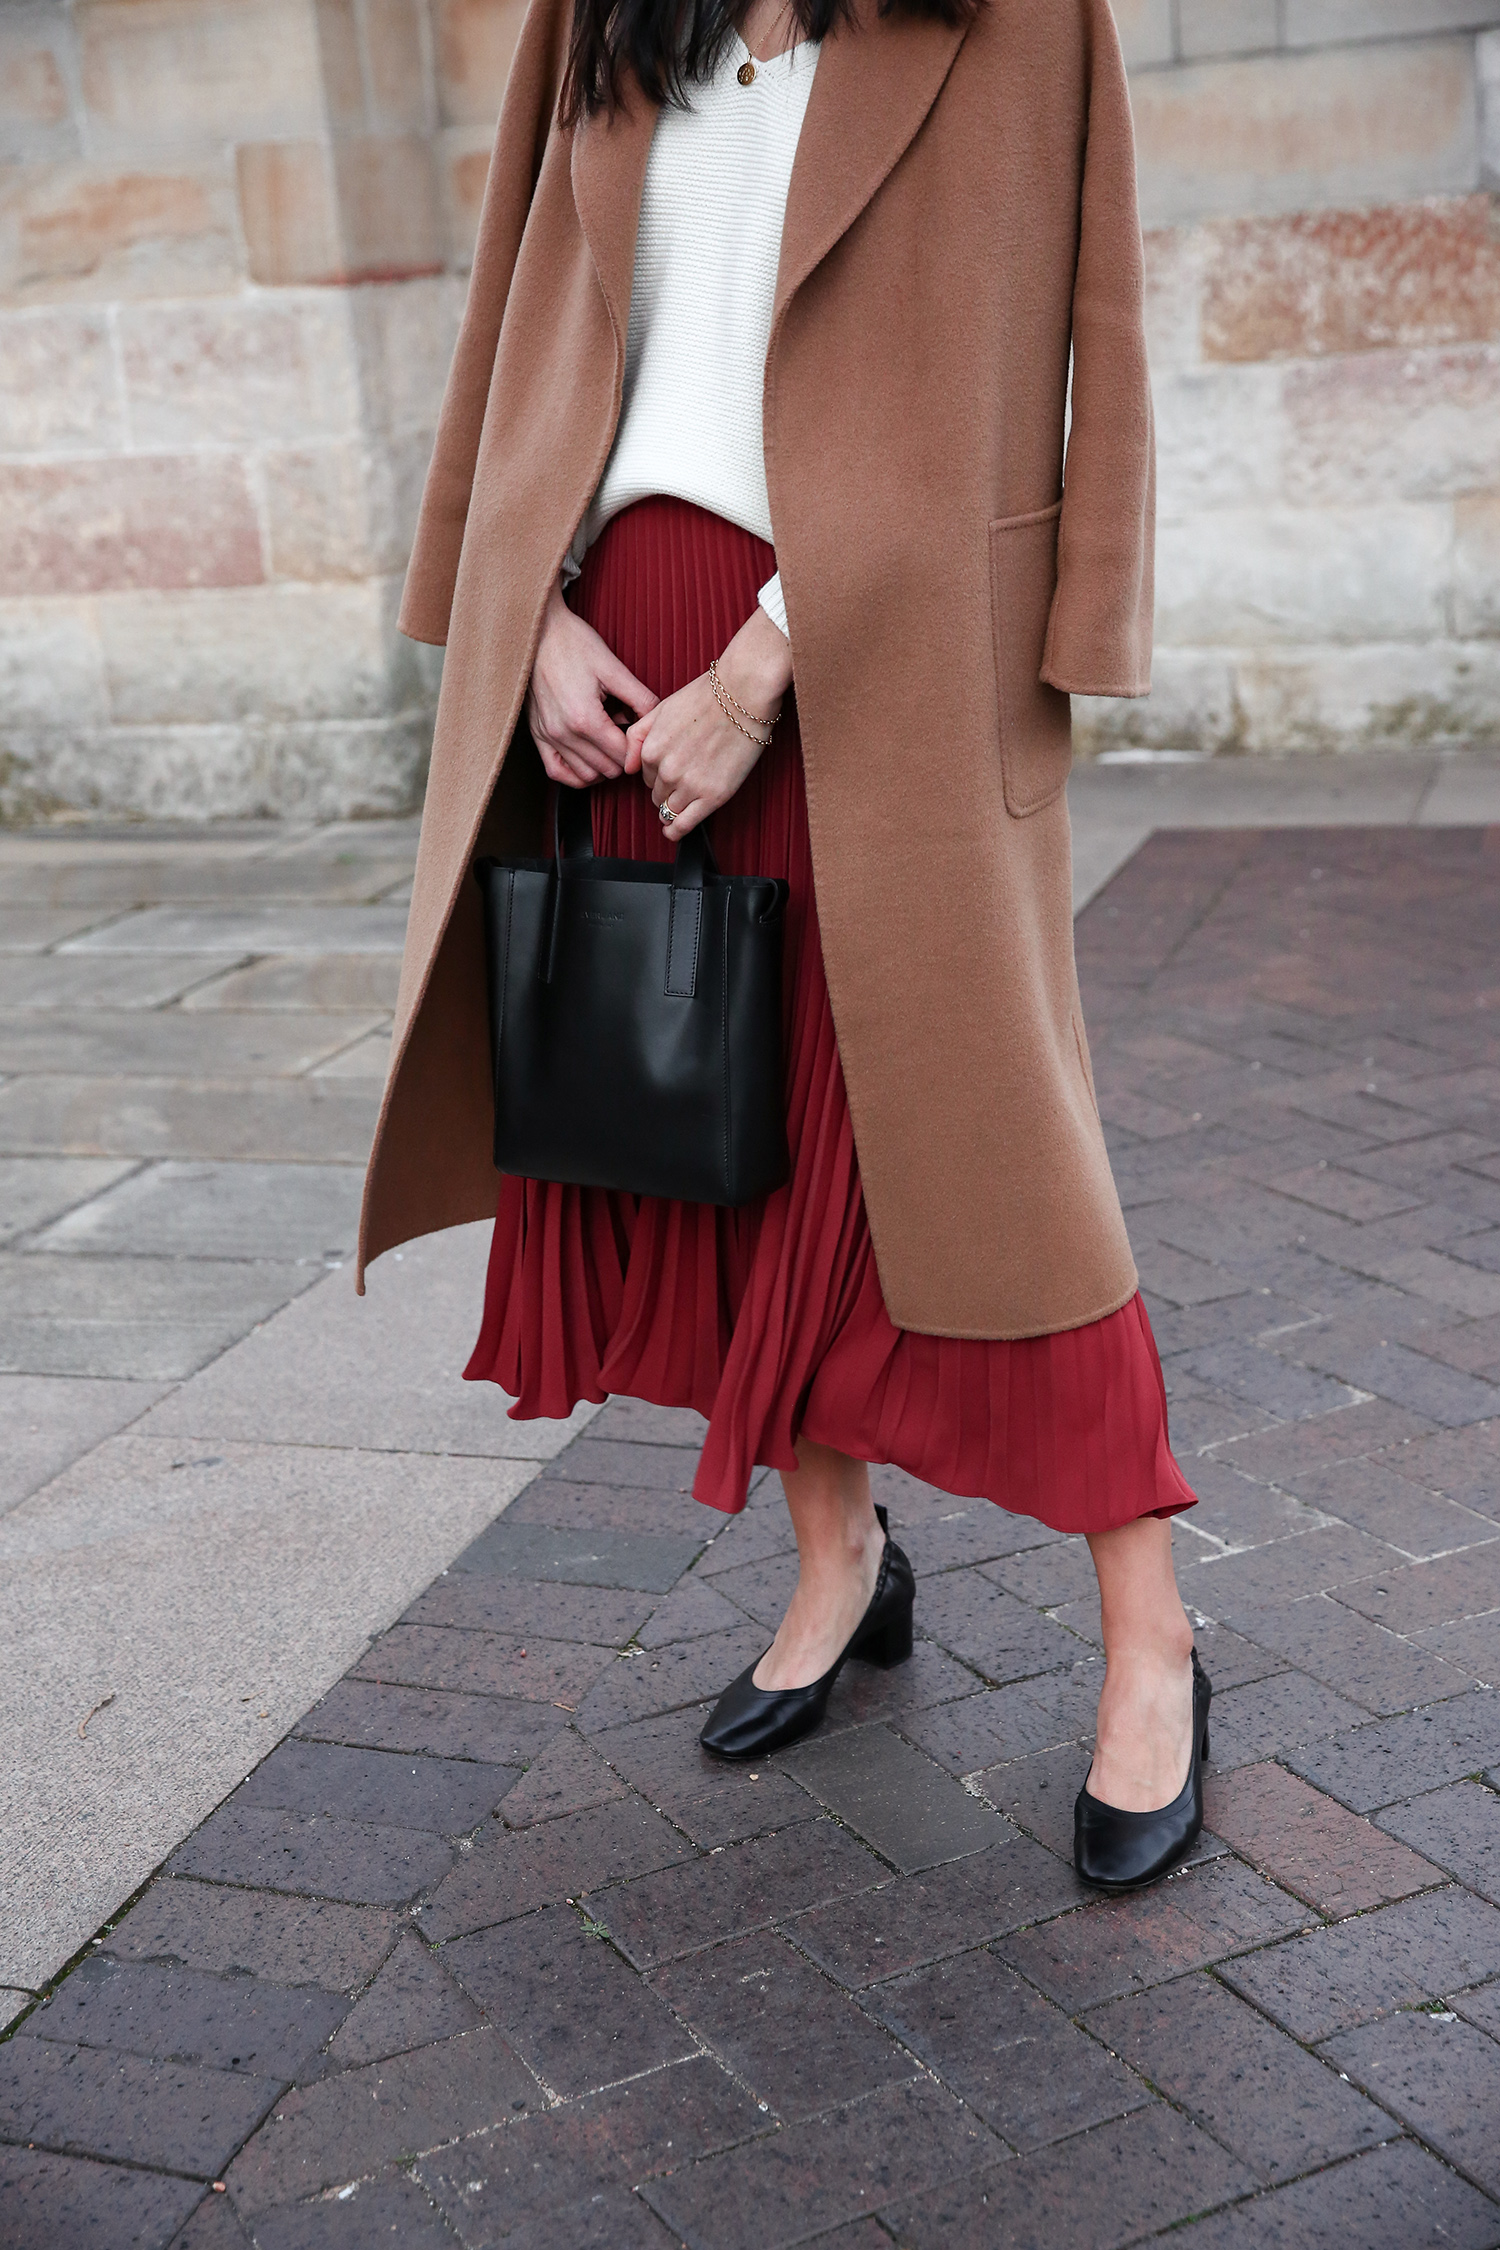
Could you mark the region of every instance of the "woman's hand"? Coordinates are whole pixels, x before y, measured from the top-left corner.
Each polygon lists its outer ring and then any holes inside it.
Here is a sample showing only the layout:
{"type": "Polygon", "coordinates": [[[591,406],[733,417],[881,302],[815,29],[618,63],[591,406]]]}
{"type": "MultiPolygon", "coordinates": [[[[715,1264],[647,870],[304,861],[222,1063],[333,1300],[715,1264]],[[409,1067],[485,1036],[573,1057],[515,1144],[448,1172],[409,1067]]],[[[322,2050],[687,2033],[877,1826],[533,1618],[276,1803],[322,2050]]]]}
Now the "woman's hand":
{"type": "MultiPolygon", "coordinates": [[[[658,808],[670,803],[674,816],[667,833],[677,841],[733,796],[759,759],[765,745],[750,739],[723,713],[705,674],[643,714],[627,731],[628,753],[624,771],[641,771],[658,808]]],[[[773,720],[793,679],[789,641],[759,606],[718,660],[719,677],[729,694],[754,714],[773,720]]]]}
{"type": "Polygon", "coordinates": [[[550,780],[577,789],[630,770],[627,735],[609,714],[607,700],[618,701],[640,716],[652,712],[659,700],[620,662],[597,632],[566,606],[560,585],[553,585],[529,687],[527,712],[530,731],[550,780]]]}

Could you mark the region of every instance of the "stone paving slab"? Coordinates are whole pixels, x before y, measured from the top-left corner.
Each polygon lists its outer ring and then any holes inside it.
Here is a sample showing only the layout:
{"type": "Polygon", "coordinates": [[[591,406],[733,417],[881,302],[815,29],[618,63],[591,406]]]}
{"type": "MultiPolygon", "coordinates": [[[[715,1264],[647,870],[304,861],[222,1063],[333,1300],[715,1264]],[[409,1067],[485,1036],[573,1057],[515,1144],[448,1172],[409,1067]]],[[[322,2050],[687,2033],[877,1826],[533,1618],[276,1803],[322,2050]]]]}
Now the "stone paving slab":
{"type": "Polygon", "coordinates": [[[53,946],[90,930],[102,918],[100,910],[6,904],[0,906],[0,953],[40,953],[53,946]]]}
{"type": "MultiPolygon", "coordinates": [[[[530,1480],[508,1514],[418,1578],[287,1740],[288,1710],[240,1753],[248,1776],[0,2049],[12,2062],[0,2166],[25,2164],[26,2212],[107,2209],[101,2182],[146,2180],[197,2199],[143,2205],[142,2238],[204,2250],[402,2242],[668,2244],[1130,2245],[1172,2231],[1214,2250],[1265,2242],[1500,2245],[1500,2194],[1485,2134],[1500,2048],[1500,1906],[1495,1900],[1500,1594],[1487,1586],[1500,1520],[1494,1389],[1500,1221],[1487,1116],[1500,1065],[1485,1011],[1498,913],[1482,834],[1365,831],[1157,836],[1083,916],[1078,940],[1100,1092],[1161,1337],[1178,1447],[1203,1499],[1174,1534],[1216,1692],[1210,1835],[1173,1881],[1133,1901],[1085,1897],[1067,1862],[1072,1793],[1086,1768],[1098,1665],[1097,1608],[1082,1547],[883,1472],[877,1480],[920,1570],[917,1658],[891,1675],[850,1667],[823,1736],[754,1772],[712,1766],[695,1744],[707,1698],[764,1640],[791,1579],[788,1527],[772,1486],[729,1522],[689,1499],[696,1419],[617,1401],[540,1462],[497,1463],[480,1430],[514,1431],[487,1390],[439,1396],[478,1296],[478,1255],[431,1293],[449,1330],[437,1345],[379,1312],[368,1349],[376,1393],[407,1343],[417,1373],[375,1452],[340,1439],[338,1387],[388,1277],[426,1287],[421,1254],[382,1267],[346,1326],[334,1273],[113,1443],[201,1463],[298,1453],[436,1496],[514,1468],[530,1480]],[[235,2039],[263,2024],[273,2095],[228,2156],[215,2138],[259,2079],[235,2039]],[[37,2050],[74,2054],[92,2093],[83,2124],[49,2094],[37,2050]],[[160,2153],[189,2085],[199,2140],[160,2153]]],[[[1383,783],[1411,816],[1444,784],[1438,763],[1383,783]]],[[[75,1513],[120,1481],[108,1443],[75,1513]]]]}
{"type": "Polygon", "coordinates": [[[311,1011],[325,1013],[379,1009],[389,1015],[395,1005],[399,983],[399,959],[387,955],[330,953],[309,957],[270,957],[228,971],[216,959],[212,979],[196,980],[182,1002],[189,1013],[226,1010],[243,1013],[311,1011]]]}
{"type": "Polygon", "coordinates": [[[54,1478],[79,1457],[133,1423],[166,1392],[166,1384],[88,1377],[0,1374],[0,1425],[6,1434],[0,1458],[0,1516],[54,1478]]]}
{"type": "Polygon", "coordinates": [[[46,1252],[120,1254],[162,1258],[207,1258],[336,1263],[351,1254],[357,1233],[362,1174],[355,1166],[184,1163],[170,1160],[139,1169],[112,1186],[102,1181],[89,1200],[37,1234],[30,1247],[46,1252]]]}
{"type": "Polygon", "coordinates": [[[199,1158],[230,1161],[363,1164],[379,1107],[379,1089],[316,1078],[248,1080],[146,1077],[127,1080],[42,1074],[12,1079],[0,1086],[0,1154],[63,1153],[72,1155],[199,1158]]]}
{"type": "Polygon", "coordinates": [[[158,1382],[189,1376],[319,1278],[323,1265],[196,1258],[172,1264],[150,1257],[55,1258],[0,1251],[0,1371],[28,1374],[91,1376],[158,1382]]]}
{"type": "MultiPolygon", "coordinates": [[[[511,1422],[495,1388],[458,1380],[477,1328],[476,1288],[481,1291],[487,1230],[479,1228],[411,1244],[379,1270],[363,1300],[354,1295],[347,1269],[336,1270],[163,1404],[146,1428],[162,1436],[235,1438],[246,1441],[546,1460],[588,1423],[588,1409],[566,1422],[511,1422]],[[414,1327],[408,1308],[419,1293],[423,1318],[414,1327]]],[[[233,1183],[220,1195],[217,1168],[197,1168],[201,1179],[185,1179],[179,1166],[149,1211],[150,1224],[187,1233],[201,1199],[214,1205],[206,1215],[205,1238],[227,1232],[243,1251],[253,1247],[258,1208],[273,1203],[281,1208],[266,1230],[270,1241],[281,1228],[322,1252],[347,1249],[357,1220],[360,1175],[340,1169],[227,1167],[233,1183]]]]}
{"type": "Polygon", "coordinates": [[[138,1010],[103,1019],[97,1010],[75,1013],[62,1008],[43,1010],[0,1010],[0,1073],[66,1075],[85,1070],[91,1075],[123,1078],[172,1076],[255,1079],[308,1074],[385,1022],[383,1012],[355,1016],[304,1011],[264,1012],[247,1024],[239,1015],[138,1010]]]}
{"type": "Polygon", "coordinates": [[[222,955],[122,956],[108,961],[98,956],[68,956],[56,951],[9,959],[2,964],[5,1005],[12,1011],[62,1009],[99,1012],[155,1010],[175,1002],[194,1006],[197,991],[225,978],[222,955]]]}
{"type": "Polygon", "coordinates": [[[50,1222],[77,1205],[82,1205],[128,1176],[134,1168],[131,1162],[46,1156],[0,1158],[0,1245],[50,1222]]]}
{"type": "Polygon", "coordinates": [[[291,907],[149,907],[64,942],[60,950],[73,953],[166,953],[250,955],[353,953],[400,954],[407,916],[403,906],[312,905],[291,907]]]}
{"type": "Polygon", "coordinates": [[[9,912],[92,908],[97,922],[103,910],[140,909],[192,902],[212,907],[230,891],[238,901],[256,900],[280,905],[364,903],[410,878],[410,851],[402,840],[374,859],[327,847],[331,840],[324,831],[324,849],[314,857],[297,859],[283,853],[228,857],[210,845],[186,852],[169,847],[153,859],[146,848],[117,842],[111,857],[85,856],[61,838],[49,850],[34,846],[30,860],[0,865],[0,899],[9,912]]]}
{"type": "Polygon", "coordinates": [[[308,1075],[315,1080],[349,1080],[370,1082],[382,1089],[389,1071],[393,1051],[392,1034],[388,1028],[380,1027],[370,1031],[315,1065],[308,1075]]]}

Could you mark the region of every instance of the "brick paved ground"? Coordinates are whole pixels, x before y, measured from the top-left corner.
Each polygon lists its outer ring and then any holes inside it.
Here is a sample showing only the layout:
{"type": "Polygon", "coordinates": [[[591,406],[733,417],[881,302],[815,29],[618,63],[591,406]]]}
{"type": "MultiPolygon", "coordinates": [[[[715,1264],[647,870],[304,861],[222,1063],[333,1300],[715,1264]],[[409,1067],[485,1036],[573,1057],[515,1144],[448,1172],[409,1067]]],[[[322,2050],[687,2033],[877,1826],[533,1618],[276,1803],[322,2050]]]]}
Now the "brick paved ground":
{"type": "Polygon", "coordinates": [[[1086,911],[1078,936],[1102,1104],[1173,1393],[1174,1433],[1203,1501],[1177,1535],[1182,1581],[1216,1688],[1210,1838],[1172,1882],[1130,1902],[1084,1898],[1066,1857],[1099,1674],[1087,1552],[1031,1523],[879,1473],[920,1576],[917,1656],[894,1675],[850,1672],[823,1736],[754,1772],[710,1766],[694,1746],[705,1700],[762,1645],[794,1570],[774,1488],[721,1530],[689,1498],[691,1419],[617,1401],[411,1606],[0,2046],[0,2238],[9,2250],[77,2243],[190,2250],[658,2246],[1108,2250],[1179,2228],[1193,2250],[1500,2245],[1500,1123],[1500,831],[1159,835],[1086,911]]]}

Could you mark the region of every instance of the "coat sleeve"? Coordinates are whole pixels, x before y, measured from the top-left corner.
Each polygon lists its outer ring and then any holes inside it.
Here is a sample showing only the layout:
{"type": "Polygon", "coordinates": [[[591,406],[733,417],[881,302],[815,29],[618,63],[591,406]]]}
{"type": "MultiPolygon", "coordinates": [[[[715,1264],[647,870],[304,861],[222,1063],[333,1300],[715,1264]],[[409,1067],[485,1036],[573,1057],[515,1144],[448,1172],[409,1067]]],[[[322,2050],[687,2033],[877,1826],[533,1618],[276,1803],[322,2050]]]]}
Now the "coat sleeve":
{"type": "Polygon", "coordinates": [[[410,638],[439,645],[445,643],[479,447],[504,310],[556,104],[561,71],[563,14],[554,0],[531,0],[519,37],[504,96],[481,211],[472,274],[424,490],[399,618],[399,629],[410,638]]]}
{"type": "Polygon", "coordinates": [[[1059,533],[1057,582],[1045,642],[1041,678],[1055,688],[1078,694],[1133,697],[1150,692],[1155,498],[1154,430],[1144,327],[1144,271],[1127,79],[1108,0],[1085,0],[1089,79],[1078,254],[1073,297],[1072,411],[1059,533]]]}

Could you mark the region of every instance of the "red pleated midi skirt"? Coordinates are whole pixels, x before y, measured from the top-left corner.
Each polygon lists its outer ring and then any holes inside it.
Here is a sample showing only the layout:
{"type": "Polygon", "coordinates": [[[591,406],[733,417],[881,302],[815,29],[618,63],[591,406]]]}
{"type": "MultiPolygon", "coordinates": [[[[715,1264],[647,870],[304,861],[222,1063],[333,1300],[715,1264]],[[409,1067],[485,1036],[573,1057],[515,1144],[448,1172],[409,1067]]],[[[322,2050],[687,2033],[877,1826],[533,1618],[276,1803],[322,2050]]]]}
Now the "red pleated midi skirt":
{"type": "MultiPolygon", "coordinates": [[[[798,1434],[872,1463],[891,1463],[950,1494],[986,1498],[1064,1532],[1095,1532],[1195,1503],[1170,1452],[1161,1367],[1142,1299],[1079,1329],[1018,1341],[947,1339],[898,1330],[889,1319],[877,1274],[821,953],[798,726],[790,698],[770,746],[736,797],[711,819],[711,843],[725,872],[782,876],[790,882],[784,974],[785,1059],[792,1178],[773,1194],[734,1210],[504,1176],[500,1186],[480,1335],[465,1373],[511,1393],[514,1418],[563,1417],[580,1401],[620,1395],[699,1411],[709,1422],[693,1491],[726,1513],[742,1509],[755,1465],[795,1469],[798,1434]]],[[[759,588],[776,570],[773,549],[743,530],[679,499],[653,498],[615,517],[588,554],[573,602],[632,671],[661,696],[699,676],[754,610],[759,588]]],[[[639,776],[594,790],[595,846],[602,855],[666,860],[673,850],[639,776]]]]}

